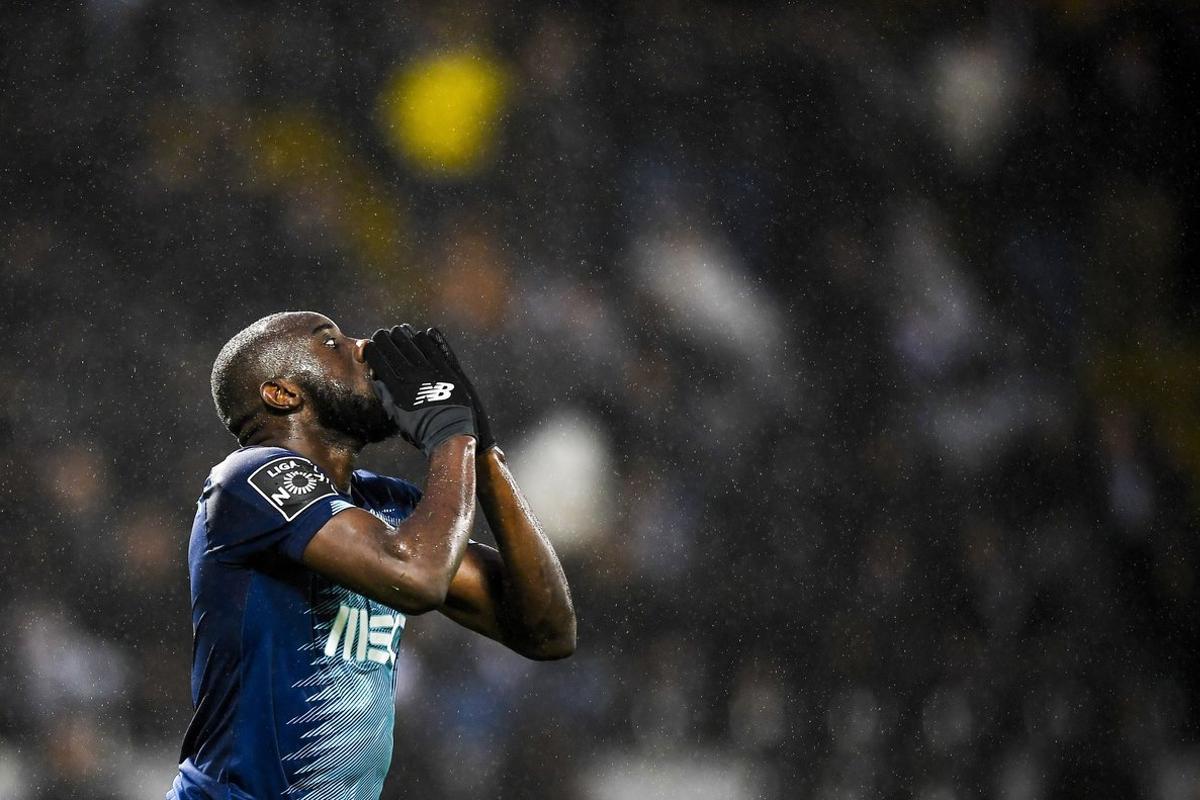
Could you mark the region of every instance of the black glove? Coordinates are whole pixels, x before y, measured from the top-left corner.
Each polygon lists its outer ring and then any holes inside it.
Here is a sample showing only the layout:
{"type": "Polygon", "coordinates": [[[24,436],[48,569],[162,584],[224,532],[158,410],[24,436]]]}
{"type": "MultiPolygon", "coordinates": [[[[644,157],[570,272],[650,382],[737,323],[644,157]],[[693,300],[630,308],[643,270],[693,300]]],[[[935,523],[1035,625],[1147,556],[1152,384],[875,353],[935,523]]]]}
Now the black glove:
{"type": "Polygon", "coordinates": [[[389,415],[398,424],[402,437],[429,456],[437,445],[456,434],[477,435],[472,415],[471,401],[464,383],[446,360],[438,354],[431,359],[413,342],[413,329],[405,324],[388,330],[379,329],[364,349],[364,357],[374,373],[373,387],[380,396],[389,415]]]}
{"type": "Polygon", "coordinates": [[[427,331],[414,333],[414,341],[428,358],[440,358],[446,362],[458,380],[465,388],[473,407],[477,442],[477,454],[481,454],[497,444],[490,426],[490,421],[474,386],[464,372],[457,358],[442,333],[436,328],[429,328],[427,331]]]}

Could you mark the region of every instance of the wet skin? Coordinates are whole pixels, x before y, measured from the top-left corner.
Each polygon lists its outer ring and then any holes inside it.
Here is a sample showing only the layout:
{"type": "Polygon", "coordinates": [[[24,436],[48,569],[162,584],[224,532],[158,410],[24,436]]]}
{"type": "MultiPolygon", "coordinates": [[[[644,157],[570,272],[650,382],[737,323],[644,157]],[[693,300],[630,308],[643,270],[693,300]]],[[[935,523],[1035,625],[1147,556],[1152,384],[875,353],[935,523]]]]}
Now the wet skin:
{"type": "MultiPolygon", "coordinates": [[[[473,436],[455,436],[439,445],[430,456],[425,492],[414,513],[394,529],[361,508],[337,513],[312,539],[302,557],[308,567],[349,588],[410,615],[437,610],[455,621],[533,659],[560,659],[574,652],[576,623],[568,585],[557,556],[505,463],[504,454],[497,446],[477,455],[473,436]],[[476,492],[499,549],[468,541],[474,517],[476,492]]],[[[347,490],[357,454],[367,444],[322,426],[312,400],[298,382],[281,378],[263,382],[259,397],[274,413],[248,443],[284,447],[313,460],[341,490],[347,490]]],[[[369,340],[346,336],[328,316],[300,311],[286,319],[289,333],[304,338],[322,377],[367,401],[375,398],[363,350],[369,340]]]]}

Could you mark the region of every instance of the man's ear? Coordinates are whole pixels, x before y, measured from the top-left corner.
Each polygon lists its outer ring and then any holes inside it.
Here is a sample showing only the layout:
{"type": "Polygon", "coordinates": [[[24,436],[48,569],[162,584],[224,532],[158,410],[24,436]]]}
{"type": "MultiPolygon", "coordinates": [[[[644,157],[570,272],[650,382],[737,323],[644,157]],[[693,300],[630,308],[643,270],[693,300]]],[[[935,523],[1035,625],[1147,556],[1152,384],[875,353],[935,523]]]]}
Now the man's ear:
{"type": "Polygon", "coordinates": [[[265,381],[260,385],[260,396],[268,408],[274,411],[291,411],[300,408],[303,402],[298,386],[290,381],[281,379],[265,381]]]}

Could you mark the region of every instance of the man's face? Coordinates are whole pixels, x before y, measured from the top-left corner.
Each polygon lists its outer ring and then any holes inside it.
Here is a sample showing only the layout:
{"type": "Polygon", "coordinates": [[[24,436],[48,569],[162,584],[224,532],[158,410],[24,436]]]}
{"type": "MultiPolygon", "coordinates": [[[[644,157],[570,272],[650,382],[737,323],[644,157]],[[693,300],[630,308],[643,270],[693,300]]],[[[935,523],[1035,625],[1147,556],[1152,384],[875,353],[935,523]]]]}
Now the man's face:
{"type": "Polygon", "coordinates": [[[307,333],[307,345],[319,365],[320,375],[303,373],[295,377],[312,404],[320,426],[338,433],[361,445],[382,441],[398,433],[398,426],[388,415],[380,398],[371,387],[370,371],[363,356],[363,348],[368,340],[348,337],[328,318],[314,314],[304,322],[301,334],[307,333]]]}

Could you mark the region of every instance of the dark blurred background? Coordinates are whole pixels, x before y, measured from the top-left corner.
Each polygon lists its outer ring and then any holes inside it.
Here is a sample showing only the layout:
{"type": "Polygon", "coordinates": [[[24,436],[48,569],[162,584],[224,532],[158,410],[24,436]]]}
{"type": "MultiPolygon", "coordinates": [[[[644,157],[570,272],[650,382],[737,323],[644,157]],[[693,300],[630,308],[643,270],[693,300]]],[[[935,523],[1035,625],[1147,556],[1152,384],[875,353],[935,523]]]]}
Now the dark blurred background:
{"type": "MultiPolygon", "coordinates": [[[[0,800],[161,798],[190,712],[186,538],[206,470],[235,446],[212,411],[208,370],[223,341],[252,320],[279,309],[317,309],[360,336],[402,319],[444,328],[483,391],[516,472],[564,557],[580,618],[580,650],[566,663],[531,664],[430,615],[413,621],[399,663],[395,762],[384,798],[700,798],[1147,798],[1200,798],[1197,486],[1200,464],[1197,232],[1197,13],[1193,4],[1067,0],[1024,2],[797,4],[590,3],[212,2],[6,3],[0,13],[0,320],[0,800]]],[[[421,457],[392,444],[367,452],[364,465],[421,481],[421,457]]]]}

